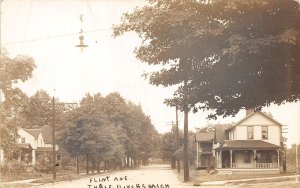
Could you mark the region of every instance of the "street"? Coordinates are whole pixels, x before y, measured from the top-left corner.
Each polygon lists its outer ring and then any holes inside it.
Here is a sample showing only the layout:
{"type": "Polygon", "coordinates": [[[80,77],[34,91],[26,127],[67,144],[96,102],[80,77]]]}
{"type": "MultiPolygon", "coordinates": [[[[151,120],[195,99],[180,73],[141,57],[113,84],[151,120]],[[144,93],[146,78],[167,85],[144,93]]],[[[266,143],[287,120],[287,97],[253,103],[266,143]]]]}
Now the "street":
{"type": "Polygon", "coordinates": [[[84,178],[77,180],[59,183],[54,183],[56,184],[42,186],[42,187],[57,188],[148,188],[149,186],[155,188],[178,188],[186,186],[180,182],[177,177],[172,171],[168,165],[152,165],[148,166],[142,167],[136,170],[126,170],[106,175],[93,175],[88,178],[84,178]]]}
{"type": "MultiPolygon", "coordinates": [[[[178,180],[177,175],[172,171],[168,165],[152,165],[148,166],[143,166],[138,169],[121,171],[109,174],[95,175],[91,175],[90,177],[64,182],[57,183],[49,185],[43,185],[45,186],[38,185],[38,187],[53,188],[150,188],[172,188],[191,187],[195,187],[192,182],[183,183],[178,180]]],[[[267,183],[251,184],[227,185],[223,186],[198,186],[204,188],[219,188],[223,187],[244,188],[253,188],[257,187],[272,188],[280,187],[281,188],[300,188],[300,184],[293,181],[288,181],[284,182],[271,182],[267,183]]]]}

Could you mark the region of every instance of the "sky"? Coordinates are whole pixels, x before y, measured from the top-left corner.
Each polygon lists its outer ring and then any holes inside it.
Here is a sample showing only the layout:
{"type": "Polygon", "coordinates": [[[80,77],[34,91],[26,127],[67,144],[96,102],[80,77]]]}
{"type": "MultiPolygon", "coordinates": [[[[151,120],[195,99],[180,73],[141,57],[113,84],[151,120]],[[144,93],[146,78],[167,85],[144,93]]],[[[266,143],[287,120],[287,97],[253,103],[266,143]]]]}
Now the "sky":
{"type": "MultiPolygon", "coordinates": [[[[148,65],[137,60],[134,54],[134,49],[140,45],[141,41],[135,33],[131,32],[116,38],[112,38],[112,25],[118,24],[123,13],[130,12],[137,6],[141,6],[146,3],[141,0],[6,0],[2,2],[1,45],[12,55],[25,54],[33,57],[37,66],[33,73],[33,77],[29,81],[19,85],[29,96],[34,94],[38,90],[42,89],[64,102],[77,102],[88,93],[94,94],[99,92],[104,96],[112,92],[119,92],[124,98],[142,106],[143,110],[151,119],[158,132],[163,133],[171,129],[171,122],[175,120],[175,108],[163,104],[164,99],[172,97],[175,87],[167,88],[152,86],[141,75],[154,69],[148,65]],[[74,46],[79,44],[80,13],[83,17],[84,43],[89,46],[82,51],[74,46]]],[[[288,138],[288,145],[295,143],[300,143],[300,103],[292,103],[279,106],[273,105],[262,110],[266,112],[270,112],[276,120],[283,124],[287,125],[284,136],[288,138]]],[[[216,120],[207,120],[208,111],[195,114],[189,113],[189,129],[194,130],[210,123],[229,123],[236,122],[245,116],[245,111],[241,111],[234,117],[224,118],[220,117],[216,120]]],[[[179,112],[179,127],[183,129],[183,113],[179,112]]]]}

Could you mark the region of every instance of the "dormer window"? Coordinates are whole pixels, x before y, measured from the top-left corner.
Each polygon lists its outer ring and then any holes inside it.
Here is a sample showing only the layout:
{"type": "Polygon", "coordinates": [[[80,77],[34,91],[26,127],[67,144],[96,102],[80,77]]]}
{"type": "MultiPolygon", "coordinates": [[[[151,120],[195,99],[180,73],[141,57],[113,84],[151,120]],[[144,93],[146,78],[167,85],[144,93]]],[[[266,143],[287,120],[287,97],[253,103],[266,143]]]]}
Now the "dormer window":
{"type": "Polygon", "coordinates": [[[254,135],[253,137],[253,126],[248,126],[247,129],[247,138],[249,139],[253,139],[254,135]]]}
{"type": "Polygon", "coordinates": [[[268,139],[268,126],[262,126],[262,139],[268,139]]]}

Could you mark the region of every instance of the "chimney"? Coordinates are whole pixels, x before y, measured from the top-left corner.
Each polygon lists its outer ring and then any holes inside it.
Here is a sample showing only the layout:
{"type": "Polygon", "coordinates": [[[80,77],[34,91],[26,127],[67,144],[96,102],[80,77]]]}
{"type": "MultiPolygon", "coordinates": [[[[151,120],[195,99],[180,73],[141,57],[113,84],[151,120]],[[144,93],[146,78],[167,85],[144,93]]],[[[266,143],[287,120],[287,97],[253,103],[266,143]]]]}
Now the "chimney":
{"type": "Polygon", "coordinates": [[[256,111],[255,110],[251,108],[250,109],[246,109],[246,116],[247,116],[252,113],[256,111]]]}

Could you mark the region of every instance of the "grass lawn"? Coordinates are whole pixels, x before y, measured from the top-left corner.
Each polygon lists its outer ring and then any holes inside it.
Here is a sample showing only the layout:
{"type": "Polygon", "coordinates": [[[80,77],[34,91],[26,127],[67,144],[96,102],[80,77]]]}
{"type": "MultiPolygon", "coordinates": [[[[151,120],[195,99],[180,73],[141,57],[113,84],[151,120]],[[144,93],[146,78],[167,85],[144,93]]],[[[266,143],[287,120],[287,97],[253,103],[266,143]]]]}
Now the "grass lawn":
{"type": "MultiPolygon", "coordinates": [[[[278,174],[238,174],[226,175],[210,174],[205,170],[196,170],[195,167],[190,167],[189,176],[190,174],[190,182],[199,183],[211,181],[215,181],[232,180],[248,179],[252,178],[256,178],[275,177],[286,176],[290,175],[294,175],[294,173],[290,172],[278,174]]],[[[183,180],[183,169],[181,169],[181,173],[179,174],[178,174],[181,180],[183,180]]],[[[177,174],[177,170],[175,169],[174,170],[177,174]]]]}
{"type": "Polygon", "coordinates": [[[22,183],[17,183],[15,184],[6,184],[8,185],[4,184],[3,187],[4,188],[28,188],[32,186],[22,183]]]}

